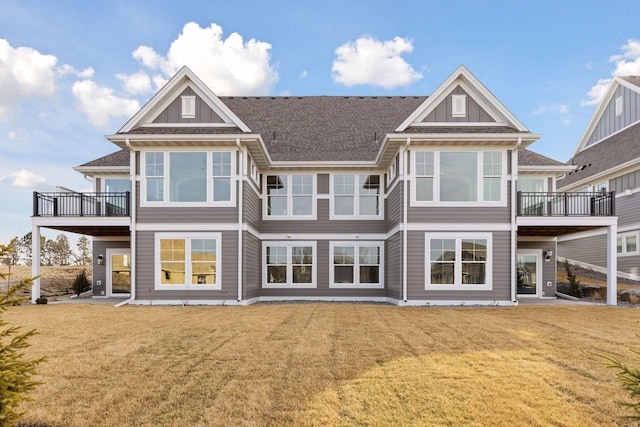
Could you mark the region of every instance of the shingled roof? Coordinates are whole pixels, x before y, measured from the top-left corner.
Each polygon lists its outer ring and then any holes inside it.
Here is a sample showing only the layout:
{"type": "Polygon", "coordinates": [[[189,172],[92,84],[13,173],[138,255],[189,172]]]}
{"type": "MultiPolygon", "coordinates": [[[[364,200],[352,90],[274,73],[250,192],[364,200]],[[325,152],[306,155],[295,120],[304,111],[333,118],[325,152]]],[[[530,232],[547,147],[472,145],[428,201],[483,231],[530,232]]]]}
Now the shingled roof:
{"type": "Polygon", "coordinates": [[[118,151],[81,165],[78,167],[109,167],[130,166],[130,156],[128,151],[124,150],[118,151]]]}
{"type": "Polygon", "coordinates": [[[537,153],[531,151],[527,149],[519,150],[518,157],[518,166],[565,166],[566,164],[555,160],[537,153]]]}
{"type": "Polygon", "coordinates": [[[640,76],[620,76],[620,78],[626,81],[639,87],[640,87],[640,76]]]}

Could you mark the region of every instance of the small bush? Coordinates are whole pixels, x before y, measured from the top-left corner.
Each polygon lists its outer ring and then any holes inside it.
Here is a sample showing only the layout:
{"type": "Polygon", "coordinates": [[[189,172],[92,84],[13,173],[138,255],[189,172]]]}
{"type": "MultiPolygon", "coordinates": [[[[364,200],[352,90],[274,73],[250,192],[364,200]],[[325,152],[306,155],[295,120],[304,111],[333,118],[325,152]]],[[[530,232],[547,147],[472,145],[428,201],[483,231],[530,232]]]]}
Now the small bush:
{"type": "Polygon", "coordinates": [[[583,291],[579,281],[576,277],[572,270],[568,260],[565,260],[564,266],[566,271],[567,277],[569,284],[568,291],[569,295],[573,296],[577,298],[583,298],[583,291]]]}
{"type": "Polygon", "coordinates": [[[86,270],[82,270],[75,278],[72,284],[72,290],[79,298],[82,293],[89,291],[91,288],[91,282],[88,280],[86,270]]]}
{"type": "Polygon", "coordinates": [[[36,304],[40,305],[49,303],[48,302],[48,299],[44,297],[40,297],[35,300],[36,304]]]}

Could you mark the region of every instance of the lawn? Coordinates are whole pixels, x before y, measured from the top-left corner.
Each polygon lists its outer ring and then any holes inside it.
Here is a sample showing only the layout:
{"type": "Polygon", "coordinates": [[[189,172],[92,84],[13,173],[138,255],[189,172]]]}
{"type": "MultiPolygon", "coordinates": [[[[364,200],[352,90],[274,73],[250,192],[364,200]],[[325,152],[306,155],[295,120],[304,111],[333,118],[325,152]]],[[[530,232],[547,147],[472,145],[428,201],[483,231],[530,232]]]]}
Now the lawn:
{"type": "Polygon", "coordinates": [[[30,356],[48,355],[48,360],[38,368],[43,384],[32,395],[36,400],[26,405],[29,421],[64,426],[327,426],[537,425],[576,426],[626,425],[628,410],[615,403],[629,398],[615,381],[614,372],[606,368],[590,351],[616,355],[633,363],[629,346],[639,345],[640,311],[628,308],[596,306],[523,306],[511,308],[409,308],[361,304],[263,304],[246,307],[143,307],[77,303],[13,307],[5,315],[11,323],[38,329],[41,334],[31,339],[30,356]]]}

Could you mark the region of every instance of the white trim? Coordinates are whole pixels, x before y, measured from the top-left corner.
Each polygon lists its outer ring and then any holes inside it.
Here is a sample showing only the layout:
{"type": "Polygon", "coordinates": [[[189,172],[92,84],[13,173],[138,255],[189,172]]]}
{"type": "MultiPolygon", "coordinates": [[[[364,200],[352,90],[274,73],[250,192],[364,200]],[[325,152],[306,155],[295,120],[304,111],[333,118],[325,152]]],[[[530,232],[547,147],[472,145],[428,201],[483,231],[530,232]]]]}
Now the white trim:
{"type": "Polygon", "coordinates": [[[493,233],[460,233],[456,232],[444,233],[434,233],[426,232],[424,238],[424,289],[428,291],[433,290],[456,291],[462,292],[467,291],[489,291],[493,289],[493,233]],[[455,250],[454,283],[450,285],[435,284],[431,284],[431,276],[430,241],[437,239],[455,239],[455,250]],[[485,280],[485,284],[462,284],[462,239],[481,239],[486,241],[485,280]]]}
{"type": "Polygon", "coordinates": [[[509,231],[512,229],[511,224],[507,223],[454,223],[407,223],[407,230],[412,231],[463,231],[467,232],[486,231],[509,231]]]}
{"type": "Polygon", "coordinates": [[[194,119],[196,116],[196,105],[195,101],[197,96],[191,95],[181,95],[181,108],[180,113],[182,118],[190,119],[194,119]]]}
{"type": "Polygon", "coordinates": [[[56,217],[52,216],[50,217],[32,217],[32,225],[48,228],[59,226],[106,226],[104,227],[113,226],[131,226],[131,221],[130,217],[92,217],[88,216],[66,217],[56,217]]]}
{"type": "Polygon", "coordinates": [[[385,193],[384,188],[384,174],[374,173],[330,173],[329,192],[329,220],[384,220],[384,197],[385,193]],[[335,195],[334,180],[336,175],[350,176],[354,176],[354,192],[351,196],[353,197],[353,215],[337,215],[334,213],[336,193],[335,195]],[[378,176],[379,184],[377,199],[378,209],[378,215],[360,215],[360,186],[359,182],[360,176],[378,176]]]}
{"type": "Polygon", "coordinates": [[[191,232],[204,231],[202,232],[217,231],[238,231],[238,225],[235,221],[230,223],[138,223],[136,227],[138,231],[170,231],[181,232],[179,231],[191,232]]]}
{"type": "Polygon", "coordinates": [[[318,198],[317,183],[317,173],[282,173],[274,172],[263,174],[262,197],[262,220],[270,221],[287,220],[317,220],[317,202],[318,198]],[[312,179],[312,193],[309,195],[297,195],[295,196],[312,197],[312,211],[311,215],[293,215],[293,200],[294,196],[292,192],[292,176],[310,176],[312,179]],[[287,183],[286,187],[287,195],[276,195],[272,196],[268,195],[268,176],[287,176],[287,183]],[[287,215],[268,215],[269,197],[282,197],[286,198],[286,203],[287,215]]]}
{"type": "Polygon", "coordinates": [[[451,116],[455,118],[467,117],[467,94],[451,94],[452,101],[452,105],[451,116]]]}
{"type": "Polygon", "coordinates": [[[505,122],[416,122],[411,124],[411,127],[445,127],[449,126],[458,128],[459,127],[504,127],[509,125],[505,122]]]}
{"type": "Polygon", "coordinates": [[[222,245],[222,233],[216,233],[207,232],[197,233],[174,232],[157,232],[154,237],[154,291],[177,290],[192,291],[221,290],[222,286],[222,264],[223,260],[222,245]],[[216,241],[216,275],[215,277],[216,281],[215,285],[195,284],[190,283],[191,261],[190,257],[191,251],[190,243],[192,239],[204,239],[216,241]],[[185,241],[185,284],[162,284],[160,278],[162,273],[160,255],[160,239],[173,239],[185,241]]]}
{"type": "Polygon", "coordinates": [[[535,294],[516,294],[516,298],[541,298],[543,294],[543,253],[542,249],[518,249],[516,255],[515,265],[517,266],[517,257],[522,255],[525,256],[536,256],[536,289],[535,294]]]}
{"type": "Polygon", "coordinates": [[[341,297],[337,296],[331,297],[309,296],[262,296],[240,301],[234,300],[221,300],[199,299],[190,300],[187,298],[183,300],[149,299],[151,300],[135,300],[130,303],[135,305],[182,306],[186,305],[193,306],[246,306],[262,302],[266,302],[289,301],[294,302],[298,301],[303,302],[351,302],[355,303],[359,302],[382,303],[386,303],[396,305],[400,305],[398,300],[387,297],[341,297]]]}
{"type": "Polygon", "coordinates": [[[605,179],[610,180],[624,175],[636,169],[636,166],[640,165],[640,157],[638,157],[596,174],[588,176],[578,181],[559,188],[558,191],[565,192],[584,187],[592,183],[599,182],[605,179]]]}
{"type": "MultiPolygon", "coordinates": [[[[570,264],[582,268],[605,274],[608,272],[607,268],[592,264],[568,258],[558,256],[557,259],[560,262],[564,263],[565,260],[569,261],[570,264]]],[[[622,278],[633,280],[640,281],[640,275],[633,274],[618,270],[616,273],[617,277],[622,278]]]]}
{"type": "Polygon", "coordinates": [[[620,229],[618,229],[619,233],[618,231],[616,242],[616,248],[617,256],[620,257],[636,256],[640,255],[640,231],[637,230],[620,233],[620,229]],[[636,247],[635,251],[629,251],[631,252],[626,251],[627,246],[625,241],[630,237],[635,237],[635,243],[636,247]],[[621,239],[621,246],[622,252],[617,252],[617,239],[621,239]]]}
{"type": "Polygon", "coordinates": [[[398,303],[400,306],[415,307],[423,306],[424,307],[436,306],[441,307],[468,307],[481,306],[510,307],[519,305],[517,301],[501,300],[470,300],[461,299],[457,300],[410,300],[398,303]]]}
{"type": "Polygon", "coordinates": [[[522,216],[517,216],[517,222],[518,226],[563,226],[567,227],[576,226],[589,226],[602,227],[609,226],[613,224],[617,224],[618,217],[600,217],[588,216],[584,217],[572,216],[556,216],[544,217],[522,216]]]}
{"type": "Polygon", "coordinates": [[[385,262],[384,255],[384,251],[385,241],[359,241],[330,241],[329,246],[329,288],[356,289],[384,289],[384,266],[385,262]],[[359,270],[360,264],[359,250],[360,246],[378,247],[378,253],[379,283],[360,283],[359,278],[359,270]],[[334,264],[334,248],[337,246],[354,247],[353,283],[335,283],[334,278],[336,264],[334,264]]]}
{"type": "MultiPolygon", "coordinates": [[[[171,148],[165,147],[161,148],[149,147],[140,151],[140,173],[141,177],[140,182],[140,207],[187,207],[191,208],[200,207],[236,207],[236,191],[239,180],[237,170],[237,148],[225,147],[175,147],[171,148]],[[171,155],[176,153],[201,153],[205,154],[206,169],[205,174],[206,188],[205,201],[183,202],[178,202],[170,201],[170,169],[171,155]],[[147,201],[146,153],[161,153],[163,156],[163,195],[163,201],[147,201]],[[230,153],[231,173],[228,177],[230,181],[230,200],[226,201],[214,201],[214,179],[216,178],[213,174],[213,153],[230,153]]],[[[149,177],[152,179],[157,176],[153,175],[149,177]]]]}
{"type": "Polygon", "coordinates": [[[262,288],[304,289],[317,288],[317,278],[318,260],[317,243],[314,241],[262,241],[262,288]],[[292,247],[299,247],[301,246],[312,247],[312,283],[299,283],[295,284],[292,282],[293,278],[292,247]],[[267,247],[285,247],[287,259],[286,268],[286,273],[287,283],[267,283],[268,272],[267,253],[267,247]]]}
{"type": "Polygon", "coordinates": [[[614,113],[616,118],[622,115],[623,113],[624,100],[622,95],[619,95],[619,96],[615,98],[614,113]]]}
{"type": "Polygon", "coordinates": [[[142,128],[165,128],[169,127],[174,128],[193,128],[195,125],[199,128],[225,128],[234,129],[238,127],[234,124],[221,122],[219,123],[162,123],[148,123],[139,125],[142,128]]]}
{"type": "MultiPolygon", "coordinates": [[[[127,255],[129,258],[130,278],[132,277],[131,270],[133,262],[131,258],[131,252],[130,248],[107,248],[105,252],[106,260],[105,296],[107,298],[129,298],[131,295],[131,290],[129,293],[113,294],[112,286],[113,286],[112,280],[113,276],[112,267],[113,269],[111,257],[114,255],[127,255]]],[[[132,285],[130,282],[130,286],[132,285]]]]}

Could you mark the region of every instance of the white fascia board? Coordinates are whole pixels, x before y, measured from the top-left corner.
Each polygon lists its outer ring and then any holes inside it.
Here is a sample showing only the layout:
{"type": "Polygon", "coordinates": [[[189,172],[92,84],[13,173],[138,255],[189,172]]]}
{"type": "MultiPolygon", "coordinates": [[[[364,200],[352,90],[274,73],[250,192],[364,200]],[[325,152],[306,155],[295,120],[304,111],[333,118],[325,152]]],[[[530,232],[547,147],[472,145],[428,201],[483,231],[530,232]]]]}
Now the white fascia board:
{"type": "Polygon", "coordinates": [[[546,174],[553,174],[556,178],[560,178],[575,168],[575,166],[567,165],[565,166],[518,166],[518,173],[546,174]]]}
{"type": "Polygon", "coordinates": [[[567,227],[578,226],[589,226],[604,227],[617,224],[618,217],[614,216],[602,217],[596,217],[588,216],[584,217],[568,216],[536,217],[518,216],[516,222],[518,226],[563,226],[567,227]]]}
{"type": "Polygon", "coordinates": [[[396,130],[396,132],[401,132],[405,130],[415,122],[420,120],[429,111],[440,103],[453,87],[457,80],[460,80],[460,84],[470,96],[477,94],[484,98],[479,100],[475,96],[474,99],[489,113],[496,111],[501,115],[517,129],[522,132],[527,132],[528,130],[471,72],[464,65],[460,65],[402,124],[396,130]]]}
{"type": "Polygon", "coordinates": [[[75,171],[84,174],[88,175],[103,174],[114,173],[116,174],[129,173],[130,169],[129,166],[79,166],[71,168],[75,171]]]}
{"type": "Polygon", "coordinates": [[[83,217],[32,217],[32,225],[41,227],[60,226],[130,226],[131,222],[130,217],[91,217],[85,216],[83,217]]]}
{"type": "Polygon", "coordinates": [[[521,147],[529,145],[542,137],[540,134],[534,134],[526,132],[527,133],[394,133],[386,135],[388,138],[399,139],[403,139],[410,138],[412,144],[418,144],[422,141],[462,141],[466,140],[471,141],[500,142],[505,142],[512,143],[515,147],[520,137],[522,141],[521,147]]]}

